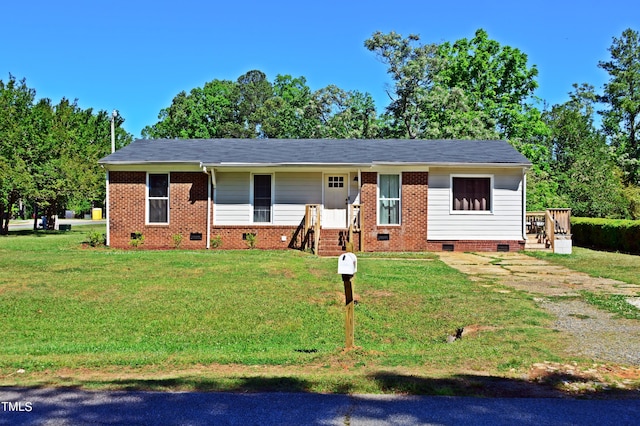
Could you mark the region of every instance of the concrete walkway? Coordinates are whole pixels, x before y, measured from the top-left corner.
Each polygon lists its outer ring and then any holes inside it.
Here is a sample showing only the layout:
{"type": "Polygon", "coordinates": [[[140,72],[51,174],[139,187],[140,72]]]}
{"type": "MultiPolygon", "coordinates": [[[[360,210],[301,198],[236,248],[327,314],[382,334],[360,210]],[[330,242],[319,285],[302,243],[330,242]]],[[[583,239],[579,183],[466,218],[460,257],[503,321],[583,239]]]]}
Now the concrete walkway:
{"type": "Polygon", "coordinates": [[[465,253],[447,252],[439,254],[441,260],[450,266],[464,273],[472,280],[491,291],[510,292],[509,288],[535,295],[535,300],[538,306],[555,316],[554,329],[566,333],[566,350],[571,354],[590,358],[597,362],[605,362],[629,366],[634,378],[640,374],[640,328],[637,320],[624,319],[586,303],[582,298],[558,299],[557,296],[579,296],[581,291],[611,295],[625,295],[627,302],[635,306],[640,299],[640,286],[605,278],[595,277],[519,253],[465,253]]]}
{"type": "Polygon", "coordinates": [[[473,280],[500,284],[531,293],[546,296],[576,296],[581,291],[632,296],[640,296],[640,286],[611,279],[594,277],[520,253],[477,253],[443,252],[438,255],[443,262],[467,275],[473,280]]]}

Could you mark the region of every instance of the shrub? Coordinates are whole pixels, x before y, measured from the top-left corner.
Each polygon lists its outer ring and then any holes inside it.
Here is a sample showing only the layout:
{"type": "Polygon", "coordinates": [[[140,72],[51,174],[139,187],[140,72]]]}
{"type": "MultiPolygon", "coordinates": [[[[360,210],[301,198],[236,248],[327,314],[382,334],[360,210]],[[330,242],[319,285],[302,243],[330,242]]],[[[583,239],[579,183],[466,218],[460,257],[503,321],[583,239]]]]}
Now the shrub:
{"type": "Polygon", "coordinates": [[[222,239],[220,235],[217,235],[217,236],[211,239],[210,242],[210,247],[215,249],[216,248],[220,248],[222,245],[222,239]]]}
{"type": "Polygon", "coordinates": [[[246,243],[249,249],[253,249],[256,248],[257,242],[257,235],[253,233],[247,233],[246,236],[246,243]]]}
{"type": "Polygon", "coordinates": [[[106,235],[105,233],[101,233],[96,231],[97,232],[92,232],[88,234],[88,241],[90,246],[92,247],[96,247],[107,244],[106,243],[106,235]]]}
{"type": "Polygon", "coordinates": [[[174,246],[175,249],[179,249],[180,246],[183,240],[183,236],[180,234],[174,234],[172,237],[173,242],[174,246]]]}
{"type": "Polygon", "coordinates": [[[144,236],[141,232],[137,231],[132,233],[130,238],[129,245],[134,248],[138,248],[144,244],[144,236]]]}
{"type": "Polygon", "coordinates": [[[573,240],[577,246],[591,247],[598,249],[640,254],[640,221],[613,219],[583,218],[572,217],[571,222],[573,240]]]}

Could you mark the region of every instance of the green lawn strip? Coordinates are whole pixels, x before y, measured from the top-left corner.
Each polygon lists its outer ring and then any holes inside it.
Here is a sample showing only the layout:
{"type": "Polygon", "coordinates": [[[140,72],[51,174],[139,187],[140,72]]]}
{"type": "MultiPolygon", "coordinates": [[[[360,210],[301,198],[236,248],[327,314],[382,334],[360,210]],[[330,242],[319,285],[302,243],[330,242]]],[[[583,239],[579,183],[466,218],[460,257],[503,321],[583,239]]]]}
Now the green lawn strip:
{"type": "MultiPolygon", "coordinates": [[[[374,374],[387,368],[408,368],[452,374],[474,370],[496,375],[525,370],[534,362],[558,359],[560,345],[556,334],[546,327],[551,319],[525,294],[494,292],[471,281],[428,254],[398,256],[360,255],[355,283],[356,350],[344,352],[344,307],[342,281],[336,273],[337,259],[317,257],[295,251],[198,251],[176,250],[161,251],[94,249],[82,244],[91,230],[78,227],[67,233],[26,233],[0,238],[0,348],[0,384],[18,383],[14,371],[26,370],[19,380],[28,380],[28,373],[69,369],[108,370],[120,367],[136,369],[183,370],[197,365],[288,366],[295,369],[326,366],[309,387],[315,389],[340,389],[345,368],[358,376],[374,374]],[[451,344],[446,343],[446,336],[460,327],[477,326],[479,331],[451,344]]],[[[383,386],[374,376],[359,378],[360,390],[383,386]]],[[[229,376],[234,386],[243,381],[229,376]]],[[[214,383],[226,383],[224,378],[216,378],[214,383]]]]}
{"type": "Polygon", "coordinates": [[[627,302],[627,296],[622,295],[600,294],[589,292],[582,292],[583,298],[589,303],[599,308],[615,314],[617,317],[631,319],[640,320],[640,310],[633,305],[627,302]]]}

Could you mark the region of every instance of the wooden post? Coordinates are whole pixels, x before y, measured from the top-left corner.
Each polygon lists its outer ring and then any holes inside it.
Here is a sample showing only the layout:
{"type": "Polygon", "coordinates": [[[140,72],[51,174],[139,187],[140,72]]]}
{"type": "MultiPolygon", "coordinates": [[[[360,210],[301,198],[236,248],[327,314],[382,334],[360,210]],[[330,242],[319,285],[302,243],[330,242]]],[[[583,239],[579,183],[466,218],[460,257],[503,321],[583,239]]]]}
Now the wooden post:
{"type": "Polygon", "coordinates": [[[345,298],[345,345],[346,349],[352,349],[354,345],[354,308],[352,275],[342,274],[343,284],[344,282],[345,298]]]}

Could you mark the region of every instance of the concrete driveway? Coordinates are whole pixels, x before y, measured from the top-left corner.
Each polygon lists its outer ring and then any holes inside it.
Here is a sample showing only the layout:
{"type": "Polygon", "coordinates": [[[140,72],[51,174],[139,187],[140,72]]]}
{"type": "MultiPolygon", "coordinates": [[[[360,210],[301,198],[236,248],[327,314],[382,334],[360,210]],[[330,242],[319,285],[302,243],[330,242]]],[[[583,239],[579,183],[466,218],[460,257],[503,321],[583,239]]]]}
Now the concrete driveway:
{"type": "Polygon", "coordinates": [[[597,293],[616,294],[626,295],[631,297],[640,295],[640,286],[605,278],[598,278],[538,259],[526,255],[522,253],[480,253],[442,252],[438,254],[443,262],[469,276],[471,280],[485,282],[485,285],[499,284],[523,291],[544,296],[576,296],[581,291],[588,291],[597,293]]]}
{"type": "MultiPolygon", "coordinates": [[[[469,253],[445,252],[439,254],[441,260],[453,268],[457,269],[490,291],[509,292],[514,290],[526,292],[535,295],[534,300],[538,306],[555,316],[554,329],[565,334],[566,350],[569,355],[591,358],[595,362],[604,362],[624,366],[629,373],[629,377],[640,378],[640,326],[637,320],[619,318],[614,314],[596,308],[579,297],[581,291],[596,293],[628,296],[625,301],[637,307],[640,300],[640,286],[605,278],[595,277],[519,253],[469,253]]],[[[558,369],[557,365],[541,364],[540,369],[558,369]]],[[[570,369],[571,365],[559,367],[570,369]]]]}

